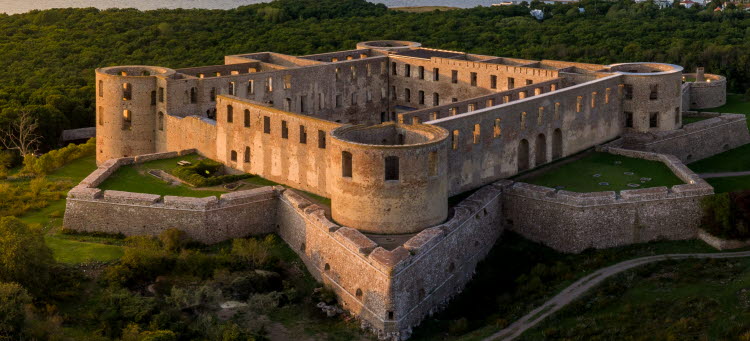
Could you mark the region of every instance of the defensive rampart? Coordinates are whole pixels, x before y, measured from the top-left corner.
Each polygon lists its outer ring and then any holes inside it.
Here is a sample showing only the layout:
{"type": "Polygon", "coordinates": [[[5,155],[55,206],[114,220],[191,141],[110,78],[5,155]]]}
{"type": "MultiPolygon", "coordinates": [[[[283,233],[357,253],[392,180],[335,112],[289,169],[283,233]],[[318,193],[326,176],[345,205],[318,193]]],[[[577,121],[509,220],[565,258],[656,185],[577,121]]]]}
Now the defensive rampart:
{"type": "Polygon", "coordinates": [[[623,139],[623,146],[628,149],[673,155],[682,161],[688,163],[700,160],[743,145],[750,142],[750,134],[747,128],[746,115],[736,114],[727,114],[687,112],[682,115],[687,117],[694,116],[713,117],[686,125],[677,130],[656,132],[647,134],[625,135],[623,139]]]}
{"type": "Polygon", "coordinates": [[[606,248],[661,239],[678,240],[696,238],[701,216],[700,199],[713,193],[713,188],[691,171],[674,156],[606,147],[599,150],[621,155],[663,162],[686,184],[673,186],[626,190],[617,193],[613,191],[586,193],[577,193],[523,183],[517,183],[509,187],[504,198],[504,214],[509,220],[508,228],[528,238],[545,244],[557,250],[565,252],[579,252],[589,248],[606,248]]]}

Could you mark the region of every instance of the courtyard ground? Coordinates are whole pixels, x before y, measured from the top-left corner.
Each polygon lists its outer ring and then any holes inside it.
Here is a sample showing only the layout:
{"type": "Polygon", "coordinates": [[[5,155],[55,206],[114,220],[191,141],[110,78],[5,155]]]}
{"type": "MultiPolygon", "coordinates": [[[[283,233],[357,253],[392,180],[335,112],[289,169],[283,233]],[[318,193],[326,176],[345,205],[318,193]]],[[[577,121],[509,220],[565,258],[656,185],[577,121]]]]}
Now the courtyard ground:
{"type": "Polygon", "coordinates": [[[593,152],[577,160],[562,165],[558,167],[550,167],[549,171],[521,180],[524,182],[547,187],[563,189],[569,191],[578,192],[617,191],[632,189],[663,186],[669,187],[683,183],[667,166],[660,162],[627,157],[599,152],[593,152]]]}

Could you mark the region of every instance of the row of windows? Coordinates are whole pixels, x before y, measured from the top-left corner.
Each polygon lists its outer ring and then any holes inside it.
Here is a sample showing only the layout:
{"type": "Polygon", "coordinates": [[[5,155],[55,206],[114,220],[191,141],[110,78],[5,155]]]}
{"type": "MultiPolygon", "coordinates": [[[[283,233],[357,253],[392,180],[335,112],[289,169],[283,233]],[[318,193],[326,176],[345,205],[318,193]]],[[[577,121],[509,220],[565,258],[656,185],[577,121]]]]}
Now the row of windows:
{"type": "MultiPolygon", "coordinates": [[[[384,160],[384,181],[398,181],[400,178],[400,171],[399,156],[387,156],[384,160]]],[[[352,154],[347,151],[343,151],[341,156],[342,172],[342,177],[347,178],[353,178],[353,161],[352,154]]],[[[438,171],[438,156],[437,152],[430,152],[428,155],[428,176],[436,176],[438,171]]]]}
{"type": "MultiPolygon", "coordinates": [[[[659,84],[649,84],[649,100],[659,100],[659,84]]],[[[623,84],[623,93],[624,99],[628,100],[632,100],[634,91],[633,85],[629,84],[623,84]]]]}
{"type": "MultiPolygon", "coordinates": [[[[424,66],[418,66],[415,76],[412,75],[412,66],[409,64],[404,64],[404,72],[402,76],[409,78],[416,77],[418,80],[425,80],[425,70],[424,66]]],[[[489,75],[488,82],[489,89],[498,89],[498,79],[497,75],[489,75]]],[[[477,72],[470,72],[470,86],[478,86],[478,76],[477,72]]],[[[432,81],[440,81],[440,68],[432,68],[432,81]]],[[[457,84],[459,79],[459,70],[451,70],[451,83],[457,84]]],[[[513,77],[507,77],[507,88],[511,89],[515,88],[515,83],[516,79],[513,77]]],[[[396,62],[392,62],[392,75],[398,75],[398,65],[396,62]]],[[[534,81],[530,79],[526,79],[524,84],[529,85],[534,84],[534,81]]]]}
{"type": "MultiPolygon", "coordinates": [[[[649,128],[660,128],[660,112],[649,112],[649,128]]],[[[634,128],[634,116],[633,112],[624,111],[625,117],[625,122],[624,124],[626,128],[634,128]]],[[[675,125],[680,125],[680,107],[674,109],[675,125]]]]}
{"type": "MultiPolygon", "coordinates": [[[[287,120],[282,120],[280,128],[281,134],[281,138],[285,139],[289,139],[289,126],[287,120]]],[[[271,118],[268,116],[263,116],[263,133],[267,134],[271,134],[272,129],[271,122],[271,118]]],[[[318,147],[322,149],[326,149],[326,133],[322,130],[318,130],[318,147]]],[[[299,125],[299,143],[303,144],[307,144],[307,131],[304,125],[299,125]]],[[[243,113],[243,125],[248,128],[251,127],[251,115],[249,110],[245,109],[243,113]]],[[[228,105],[226,118],[228,123],[234,123],[234,110],[232,105],[228,105]]]]}

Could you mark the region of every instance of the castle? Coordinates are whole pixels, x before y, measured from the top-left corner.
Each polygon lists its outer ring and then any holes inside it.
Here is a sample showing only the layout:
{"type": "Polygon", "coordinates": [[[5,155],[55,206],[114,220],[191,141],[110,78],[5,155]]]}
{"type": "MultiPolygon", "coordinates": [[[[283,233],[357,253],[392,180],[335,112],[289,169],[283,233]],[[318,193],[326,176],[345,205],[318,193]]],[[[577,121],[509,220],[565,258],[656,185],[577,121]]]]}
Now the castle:
{"type": "Polygon", "coordinates": [[[478,263],[506,228],[562,251],[571,252],[653,240],[696,238],[700,216],[699,200],[714,189],[683,165],[750,142],[743,115],[721,115],[686,126],[681,120],[691,109],[718,107],[726,102],[726,78],[702,73],[684,74],[681,66],[660,63],[588,64],[546,60],[536,61],[424,48],[419,43],[400,41],[360,42],[354,50],[296,57],[270,52],[225,56],[225,65],[179,69],[145,66],[120,66],[97,69],[97,161],[99,168],[69,193],[64,226],[79,230],[153,234],[176,226],[198,240],[209,243],[259,233],[277,233],[298,253],[315,277],[333,288],[343,306],[383,338],[404,339],[417,324],[465,287],[478,263]],[[295,191],[276,186],[206,198],[188,198],[99,190],[97,186],[120,166],[193,152],[221,162],[229,169],[255,174],[281,184],[331,199],[330,214],[295,191]],[[591,148],[664,162],[685,184],[614,192],[575,193],[505,180],[511,176],[591,148]],[[477,190],[456,205],[449,205],[449,198],[477,190]]]}

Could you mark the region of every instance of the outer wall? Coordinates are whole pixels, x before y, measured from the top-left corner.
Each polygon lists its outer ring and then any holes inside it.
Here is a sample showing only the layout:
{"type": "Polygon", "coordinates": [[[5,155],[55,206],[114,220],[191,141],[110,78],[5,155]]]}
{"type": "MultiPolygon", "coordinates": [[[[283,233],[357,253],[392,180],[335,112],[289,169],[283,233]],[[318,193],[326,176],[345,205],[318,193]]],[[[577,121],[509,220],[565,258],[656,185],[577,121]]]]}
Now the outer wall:
{"type": "Polygon", "coordinates": [[[423,145],[401,146],[383,146],[356,144],[332,138],[328,158],[330,176],[329,180],[333,183],[330,189],[333,219],[340,224],[358,229],[365,232],[385,234],[396,234],[417,232],[424,228],[442,223],[447,217],[447,139],[423,145]],[[389,156],[396,156],[399,160],[399,180],[385,180],[385,158],[389,156]],[[352,153],[352,177],[342,177],[342,154],[345,151],[352,153]],[[437,153],[437,175],[429,176],[429,156],[432,151],[437,153]]]}

